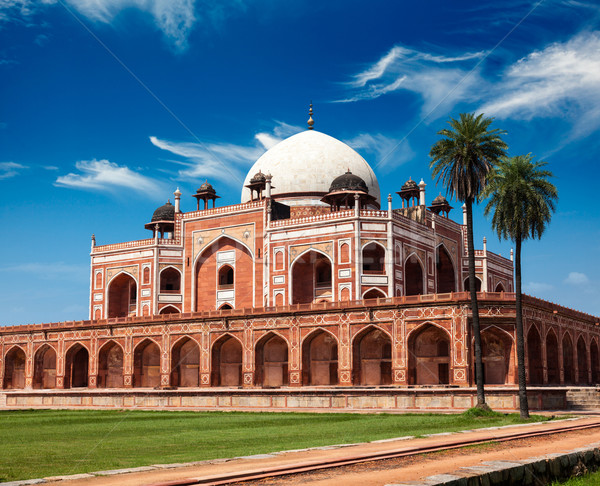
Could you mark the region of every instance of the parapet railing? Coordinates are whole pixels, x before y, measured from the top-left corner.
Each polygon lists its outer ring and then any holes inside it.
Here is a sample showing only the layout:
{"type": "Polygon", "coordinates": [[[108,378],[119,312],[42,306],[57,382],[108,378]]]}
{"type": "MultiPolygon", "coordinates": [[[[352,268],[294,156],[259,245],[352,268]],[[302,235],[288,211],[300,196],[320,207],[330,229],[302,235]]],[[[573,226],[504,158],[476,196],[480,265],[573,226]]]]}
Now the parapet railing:
{"type": "Polygon", "coordinates": [[[345,210],[343,211],[339,211],[304,217],[300,218],[275,220],[270,222],[270,227],[296,226],[308,223],[312,223],[322,221],[341,219],[352,217],[354,214],[354,210],[345,210]]]}
{"type": "MultiPolygon", "coordinates": [[[[126,249],[148,247],[155,245],[155,238],[148,238],[150,239],[137,240],[119,243],[103,245],[100,245],[93,247],[92,253],[99,253],[109,251],[126,249]]],[[[180,240],[174,239],[158,239],[158,245],[171,245],[175,246],[181,244],[180,240]]]]}
{"type": "Polygon", "coordinates": [[[239,204],[194,211],[190,211],[183,214],[183,219],[191,219],[203,216],[208,216],[226,213],[233,213],[244,210],[263,207],[266,201],[264,198],[263,200],[253,201],[239,204]]]}

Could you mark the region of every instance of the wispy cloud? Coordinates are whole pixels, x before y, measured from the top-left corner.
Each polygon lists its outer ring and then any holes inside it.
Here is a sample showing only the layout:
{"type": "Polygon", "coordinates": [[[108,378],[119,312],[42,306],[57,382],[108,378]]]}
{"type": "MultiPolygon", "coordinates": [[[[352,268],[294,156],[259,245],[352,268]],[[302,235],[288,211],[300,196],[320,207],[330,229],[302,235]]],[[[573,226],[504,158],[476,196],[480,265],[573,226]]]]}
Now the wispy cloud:
{"type": "Polygon", "coordinates": [[[349,82],[345,83],[349,90],[349,96],[336,101],[341,102],[353,102],[378,98],[386,94],[401,90],[411,91],[420,95],[423,101],[422,112],[428,112],[441,103],[447,106],[451,106],[459,99],[464,99],[470,95],[472,85],[478,81],[479,77],[476,73],[466,77],[477,61],[484,56],[485,52],[468,53],[457,55],[443,55],[424,52],[402,46],[395,46],[378,60],[353,76],[349,82]]]}
{"type": "Polygon", "coordinates": [[[94,159],[87,161],[78,161],[75,165],[80,173],[70,173],[66,175],[58,177],[54,184],[56,186],[80,189],[87,189],[105,191],[113,191],[119,188],[126,188],[145,193],[155,193],[160,191],[160,185],[153,179],[131,169],[125,166],[120,166],[105,159],[101,160],[94,159]]]}
{"type": "Polygon", "coordinates": [[[283,139],[302,130],[301,128],[281,122],[275,122],[275,127],[270,131],[263,131],[255,134],[253,142],[246,145],[240,145],[228,143],[215,143],[177,142],[160,139],[154,136],[150,136],[151,143],[161,149],[172,153],[185,159],[175,162],[185,167],[178,171],[177,177],[183,179],[190,179],[215,178],[228,184],[234,185],[242,183],[247,168],[257,160],[265,151],[278,143],[283,139]]]}
{"type": "Polygon", "coordinates": [[[344,141],[356,150],[364,155],[372,157],[367,157],[370,161],[372,167],[376,167],[381,170],[392,169],[397,167],[412,159],[415,154],[407,140],[405,140],[400,143],[399,139],[387,136],[379,133],[376,134],[362,133],[352,138],[344,141]]]}
{"type": "Polygon", "coordinates": [[[569,117],[574,123],[574,136],[586,135],[600,128],[600,32],[585,32],[577,35],[565,43],[555,43],[541,50],[533,52],[521,59],[506,70],[501,81],[492,88],[487,98],[493,100],[483,105],[479,110],[499,118],[512,118],[528,120],[537,117],[569,117]]]}
{"type": "Polygon", "coordinates": [[[535,282],[531,281],[523,285],[523,289],[525,293],[531,294],[537,296],[543,295],[553,290],[554,286],[550,284],[542,282],[535,282]]]}
{"type": "Polygon", "coordinates": [[[566,284],[579,286],[577,285],[585,285],[589,283],[590,281],[586,274],[578,272],[570,272],[566,279],[564,281],[566,284]]]}
{"type": "Polygon", "coordinates": [[[19,175],[21,170],[29,168],[28,167],[18,163],[12,162],[0,162],[0,180],[10,178],[19,175]]]}

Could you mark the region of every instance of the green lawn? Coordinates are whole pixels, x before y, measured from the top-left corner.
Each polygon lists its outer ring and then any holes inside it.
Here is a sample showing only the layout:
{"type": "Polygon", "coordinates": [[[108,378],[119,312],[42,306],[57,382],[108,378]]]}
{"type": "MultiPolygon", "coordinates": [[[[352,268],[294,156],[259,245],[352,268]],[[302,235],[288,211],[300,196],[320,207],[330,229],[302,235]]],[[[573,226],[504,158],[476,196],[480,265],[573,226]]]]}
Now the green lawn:
{"type": "MultiPolygon", "coordinates": [[[[517,414],[480,417],[467,414],[457,415],[414,414],[408,415],[370,414],[249,413],[104,410],[100,411],[22,410],[24,411],[0,411],[0,481],[6,481],[163,463],[173,463],[239,456],[316,446],[360,442],[411,435],[418,435],[516,423],[521,422],[517,414]]],[[[532,421],[545,420],[539,417],[532,417],[532,421]]]]}
{"type": "Polygon", "coordinates": [[[600,471],[594,473],[588,474],[584,476],[570,479],[564,482],[556,482],[552,483],[552,486],[600,486],[600,471]]]}

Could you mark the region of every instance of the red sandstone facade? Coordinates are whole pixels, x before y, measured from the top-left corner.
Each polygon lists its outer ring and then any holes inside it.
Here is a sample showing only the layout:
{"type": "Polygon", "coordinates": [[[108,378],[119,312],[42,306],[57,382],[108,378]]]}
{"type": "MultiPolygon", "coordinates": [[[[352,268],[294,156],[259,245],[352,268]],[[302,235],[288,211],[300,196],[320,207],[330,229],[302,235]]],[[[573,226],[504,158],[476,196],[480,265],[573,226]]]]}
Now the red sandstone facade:
{"type": "MultiPolygon", "coordinates": [[[[90,286],[90,321],[0,328],[0,385],[4,390],[24,389],[188,387],[375,386],[471,385],[474,380],[467,286],[466,227],[448,218],[449,205],[439,197],[428,207],[425,200],[425,185],[408,181],[399,192],[403,206],[394,210],[390,195],[386,210],[380,210],[379,187],[366,162],[323,134],[304,132],[291,145],[296,150],[322,154],[318,160],[302,160],[301,167],[339,156],[342,163],[364,173],[364,180],[349,171],[333,180],[328,192],[311,179],[295,189],[275,162],[270,167],[280,176],[250,172],[242,205],[207,208],[217,196],[211,186],[205,183],[197,192],[197,211],[181,212],[179,190],[175,194],[175,204],[159,207],[146,227],[154,232],[151,239],[99,246],[92,242],[90,286]]],[[[526,296],[524,306],[528,382],[532,384],[599,384],[600,326],[594,317],[526,296]]],[[[485,380],[488,385],[516,384],[515,315],[511,260],[487,251],[485,246],[475,254],[480,299],[485,380]]],[[[260,159],[285,160],[292,152],[275,148],[260,159]]]]}

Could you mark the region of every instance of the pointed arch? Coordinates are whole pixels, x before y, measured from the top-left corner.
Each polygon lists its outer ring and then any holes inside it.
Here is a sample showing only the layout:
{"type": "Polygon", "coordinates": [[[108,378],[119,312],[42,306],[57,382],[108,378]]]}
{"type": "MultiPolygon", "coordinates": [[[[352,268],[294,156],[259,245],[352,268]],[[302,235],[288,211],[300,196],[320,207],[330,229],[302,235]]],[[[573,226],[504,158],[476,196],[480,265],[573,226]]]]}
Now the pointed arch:
{"type": "Polygon", "coordinates": [[[51,389],[56,388],[56,351],[50,344],[46,343],[37,350],[34,356],[34,369],[33,382],[32,384],[34,389],[51,389]]]}
{"type": "Polygon", "coordinates": [[[437,293],[448,293],[456,291],[456,276],[455,265],[452,257],[443,242],[436,247],[436,285],[437,293]]]}
{"type": "Polygon", "coordinates": [[[25,386],[25,377],[26,355],[25,351],[19,345],[13,345],[4,356],[4,372],[3,389],[23,389],[25,386]]]}
{"type": "Polygon", "coordinates": [[[554,329],[550,328],[546,335],[546,356],[547,378],[547,383],[551,384],[560,385],[559,353],[558,338],[554,329]]]}
{"type": "Polygon", "coordinates": [[[362,246],[361,250],[362,254],[362,274],[385,274],[386,249],[382,244],[376,241],[371,241],[362,246]]]}
{"type": "MultiPolygon", "coordinates": [[[[475,288],[476,292],[481,292],[482,282],[480,278],[476,276],[475,279],[475,288]]],[[[469,281],[469,277],[468,277],[464,279],[463,283],[463,287],[465,292],[469,292],[470,290],[469,281]]]]}
{"type": "Polygon", "coordinates": [[[173,314],[177,314],[181,313],[180,309],[173,305],[167,305],[162,308],[161,309],[159,313],[160,315],[173,314]]]}
{"type": "Polygon", "coordinates": [[[124,353],[122,346],[114,340],[110,340],[103,344],[98,353],[98,371],[97,386],[100,388],[120,388],[124,387],[123,370],[124,353]]]}
{"type": "Polygon", "coordinates": [[[211,354],[211,382],[212,386],[220,386],[239,387],[243,385],[242,378],[243,346],[241,341],[235,336],[229,333],[225,333],[216,340],[212,347],[211,354]]]}
{"type": "Polygon", "coordinates": [[[176,294],[181,292],[181,282],[182,274],[179,268],[169,265],[161,270],[159,276],[159,285],[160,293],[172,293],[176,294]]]}
{"type": "Polygon", "coordinates": [[[526,345],[527,344],[528,370],[528,383],[534,385],[543,384],[543,370],[542,349],[540,333],[536,324],[534,323],[530,326],[527,337],[526,345]]]}
{"type": "Polygon", "coordinates": [[[160,364],[161,352],[160,347],[155,341],[150,338],[146,338],[137,344],[134,350],[134,366],[133,387],[156,387],[160,386],[160,364]]]}
{"type": "Polygon", "coordinates": [[[223,264],[218,270],[218,289],[229,289],[234,287],[234,270],[232,266],[228,264],[223,264]]]}
{"type": "Polygon", "coordinates": [[[291,300],[292,304],[312,303],[321,300],[332,300],[333,263],[330,257],[325,253],[315,248],[306,250],[296,257],[290,266],[290,278],[291,300]]]}
{"type": "Polygon", "coordinates": [[[416,253],[412,252],[405,260],[404,265],[405,295],[422,295],[425,289],[424,280],[425,273],[424,270],[424,265],[416,253]]]}
{"type": "Polygon", "coordinates": [[[171,349],[171,385],[179,387],[198,387],[200,383],[200,348],[197,341],[188,336],[182,336],[174,343],[171,349]]]}
{"type": "Polygon", "coordinates": [[[388,333],[377,326],[369,325],[355,336],[353,340],[353,383],[356,385],[384,385],[391,384],[392,380],[391,371],[391,338],[388,333]]]}
{"type": "Polygon", "coordinates": [[[409,361],[409,383],[415,385],[428,385],[449,384],[450,374],[450,344],[451,340],[448,331],[442,327],[433,323],[428,322],[420,325],[411,331],[407,337],[409,361]]]}
{"type": "Polygon", "coordinates": [[[513,347],[514,339],[508,332],[495,326],[490,326],[481,331],[482,345],[482,352],[484,379],[484,384],[508,384],[511,368],[511,362],[514,362],[513,351],[513,347]]]}
{"type": "Polygon", "coordinates": [[[578,373],[577,382],[579,385],[588,384],[588,353],[586,344],[584,339],[582,335],[580,335],[577,341],[577,353],[578,373]]]}
{"type": "Polygon", "coordinates": [[[591,339],[590,348],[591,373],[592,377],[592,385],[600,384],[600,359],[598,343],[598,339],[595,337],[591,339]]]}
{"type": "Polygon", "coordinates": [[[124,317],[137,314],[137,296],[138,286],[137,279],[131,274],[125,271],[121,271],[111,278],[108,284],[106,293],[107,301],[107,318],[124,317]]]}
{"type": "Polygon", "coordinates": [[[376,287],[372,287],[363,293],[362,298],[364,300],[380,298],[385,298],[387,297],[385,293],[380,289],[376,287]]]}
{"type": "Polygon", "coordinates": [[[79,388],[88,386],[89,351],[86,346],[81,343],[77,342],[71,345],[67,351],[65,357],[65,365],[64,388],[79,388]]]}
{"type": "Polygon", "coordinates": [[[333,334],[327,330],[323,329],[316,329],[307,335],[302,342],[302,385],[326,385],[330,386],[338,384],[338,345],[337,340],[333,334]]]}
{"type": "Polygon", "coordinates": [[[504,286],[503,286],[502,282],[499,282],[496,286],[494,292],[498,293],[505,292],[504,286]]]}
{"type": "Polygon", "coordinates": [[[573,371],[574,367],[574,363],[573,342],[569,332],[565,330],[562,340],[563,368],[564,380],[564,384],[573,384],[575,377],[573,371]]]}
{"type": "Polygon", "coordinates": [[[275,332],[271,331],[261,338],[255,345],[255,378],[256,384],[265,387],[275,387],[288,385],[288,344],[285,339],[275,332]]]}

